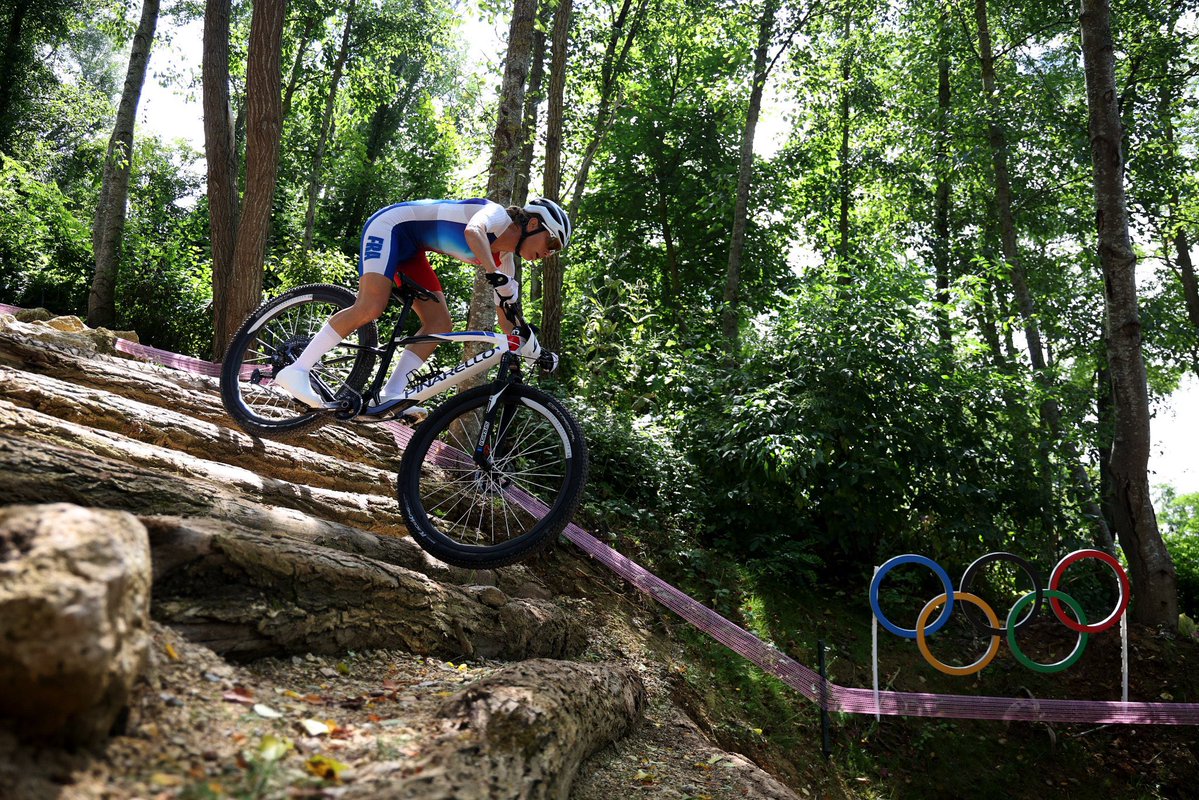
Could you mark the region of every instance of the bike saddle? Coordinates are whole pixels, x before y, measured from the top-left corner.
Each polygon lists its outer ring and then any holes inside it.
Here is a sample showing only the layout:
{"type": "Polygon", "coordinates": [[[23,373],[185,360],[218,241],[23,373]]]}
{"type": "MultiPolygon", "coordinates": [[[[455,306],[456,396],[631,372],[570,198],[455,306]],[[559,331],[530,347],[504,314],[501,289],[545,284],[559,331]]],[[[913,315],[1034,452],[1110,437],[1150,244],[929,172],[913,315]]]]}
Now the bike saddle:
{"type": "Polygon", "coordinates": [[[393,287],[392,292],[404,299],[419,300],[437,300],[436,295],[413,280],[406,274],[400,273],[398,283],[393,287]]]}

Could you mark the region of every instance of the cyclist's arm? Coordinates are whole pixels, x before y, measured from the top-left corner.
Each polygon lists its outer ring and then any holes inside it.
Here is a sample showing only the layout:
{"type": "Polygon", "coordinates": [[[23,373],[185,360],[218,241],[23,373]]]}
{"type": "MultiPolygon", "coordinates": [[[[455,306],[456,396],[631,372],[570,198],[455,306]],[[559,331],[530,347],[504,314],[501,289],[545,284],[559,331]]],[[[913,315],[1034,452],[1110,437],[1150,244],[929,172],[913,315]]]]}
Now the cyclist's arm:
{"type": "Polygon", "coordinates": [[[465,239],[468,246],[480,265],[489,273],[496,271],[495,258],[492,252],[485,228],[477,215],[467,226],[465,230],[465,239]]]}
{"type": "Polygon", "coordinates": [[[496,257],[492,250],[488,234],[500,235],[511,223],[506,211],[496,204],[489,204],[470,218],[464,232],[466,242],[477,261],[484,269],[486,273],[496,272],[496,257]]]}

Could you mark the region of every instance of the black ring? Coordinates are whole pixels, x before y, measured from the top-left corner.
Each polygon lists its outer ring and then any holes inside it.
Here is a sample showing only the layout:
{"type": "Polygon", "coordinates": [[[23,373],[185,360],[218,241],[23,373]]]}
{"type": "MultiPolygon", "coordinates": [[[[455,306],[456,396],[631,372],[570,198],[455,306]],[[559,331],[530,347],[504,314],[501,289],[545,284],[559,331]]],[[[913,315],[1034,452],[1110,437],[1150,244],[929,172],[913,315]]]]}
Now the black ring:
{"type": "MultiPolygon", "coordinates": [[[[960,592],[968,592],[975,574],[984,566],[993,561],[1008,561],[1020,567],[1032,580],[1035,596],[1033,607],[1022,620],[1015,624],[1014,629],[1019,630],[1030,622],[1040,609],[1043,602],[1043,585],[1040,576],[1028,561],[1010,552],[997,551],[986,554],[977,559],[968,567],[963,575],[959,588],[960,592]]],[[[966,618],[977,631],[995,636],[1005,636],[1008,628],[994,628],[974,618],[969,611],[964,610],[966,618]]]]}

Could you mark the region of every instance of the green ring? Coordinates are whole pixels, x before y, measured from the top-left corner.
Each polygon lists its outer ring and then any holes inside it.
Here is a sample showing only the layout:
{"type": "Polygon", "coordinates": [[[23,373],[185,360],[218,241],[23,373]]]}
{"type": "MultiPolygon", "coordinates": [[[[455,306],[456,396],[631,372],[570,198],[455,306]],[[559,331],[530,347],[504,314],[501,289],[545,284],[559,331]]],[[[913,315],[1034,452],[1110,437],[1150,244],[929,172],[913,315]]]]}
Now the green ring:
{"type": "MultiPolygon", "coordinates": [[[[1023,665],[1031,670],[1041,673],[1053,673],[1065,670],[1078,661],[1084,650],[1089,635],[1084,632],[1079,632],[1078,640],[1073,651],[1062,660],[1051,664],[1041,664],[1032,660],[1019,649],[1016,641],[1014,621],[1019,618],[1020,613],[1036,596],[1036,592],[1030,592],[1019,599],[1010,609],[1007,619],[1007,642],[1014,657],[1023,665]]],[[[1044,597],[1055,598],[1066,603],[1074,613],[1077,620],[1082,624],[1086,624],[1085,614],[1077,601],[1069,595],[1061,591],[1047,589],[1043,591],[1044,597]]]]}

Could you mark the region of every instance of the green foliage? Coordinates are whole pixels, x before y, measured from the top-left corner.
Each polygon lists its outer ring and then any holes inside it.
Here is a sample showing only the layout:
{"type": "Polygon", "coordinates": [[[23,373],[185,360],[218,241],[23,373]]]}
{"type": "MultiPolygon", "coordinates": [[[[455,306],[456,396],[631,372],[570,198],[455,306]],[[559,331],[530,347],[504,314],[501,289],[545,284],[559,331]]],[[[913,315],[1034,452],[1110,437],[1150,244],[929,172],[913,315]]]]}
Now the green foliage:
{"type": "Polygon", "coordinates": [[[1158,520],[1163,530],[1163,537],[1177,573],[1180,610],[1192,618],[1199,618],[1199,493],[1177,495],[1171,487],[1164,487],[1158,520]]]}
{"type": "Polygon", "coordinates": [[[197,173],[198,154],[185,145],[167,145],[156,139],[138,139],[135,144],[130,186],[130,209],[122,242],[122,261],[116,285],[117,327],[136,331],[144,342],[177,352],[204,357],[210,357],[212,283],[206,205],[194,203],[200,185],[197,173]]]}
{"type": "Polygon", "coordinates": [[[0,298],[14,305],[46,307],[60,313],[76,312],[86,308],[86,298],[92,269],[90,227],[79,218],[77,205],[61,191],[55,182],[40,179],[26,164],[0,154],[0,298]]]}
{"type": "Polygon", "coordinates": [[[636,419],[630,415],[584,404],[575,404],[573,408],[583,426],[590,457],[590,474],[583,512],[591,530],[603,535],[618,531],[634,531],[640,533],[673,533],[686,526],[692,517],[698,480],[695,468],[671,445],[665,431],[644,418],[636,419]]]}
{"type": "Polygon", "coordinates": [[[1036,427],[1026,400],[1012,408],[1009,393],[1028,391],[1027,387],[1003,385],[995,375],[946,361],[926,339],[919,309],[900,300],[860,291],[849,297],[817,285],[800,297],[792,312],[782,315],[742,368],[714,387],[700,425],[693,428],[692,456],[704,463],[711,482],[713,540],[748,560],[772,560],[804,542],[823,560],[865,570],[885,554],[910,549],[951,560],[963,550],[994,549],[1039,553],[1063,521],[1046,514],[1057,505],[1027,451],[1036,427]]]}

